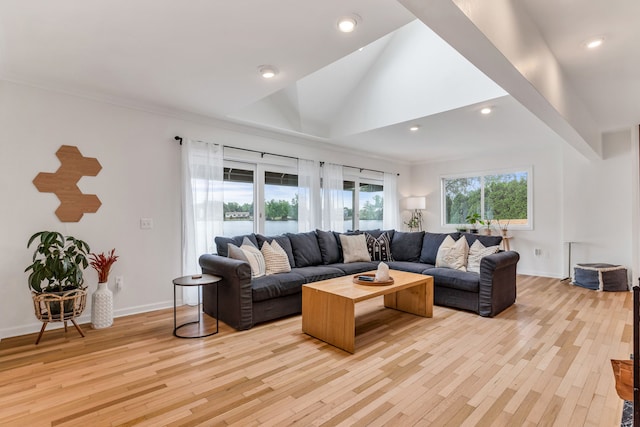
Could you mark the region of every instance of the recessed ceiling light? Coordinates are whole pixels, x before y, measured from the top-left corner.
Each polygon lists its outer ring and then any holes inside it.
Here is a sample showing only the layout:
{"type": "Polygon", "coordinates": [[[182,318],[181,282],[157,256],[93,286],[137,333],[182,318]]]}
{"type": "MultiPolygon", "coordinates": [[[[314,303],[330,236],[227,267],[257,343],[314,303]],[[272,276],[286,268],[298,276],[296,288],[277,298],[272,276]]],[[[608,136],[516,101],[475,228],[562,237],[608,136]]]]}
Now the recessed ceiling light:
{"type": "Polygon", "coordinates": [[[480,112],[481,114],[486,115],[490,114],[492,112],[492,108],[488,107],[485,107],[480,110],[480,112]]]}
{"type": "Polygon", "coordinates": [[[415,132],[419,130],[420,128],[420,126],[418,125],[412,125],[409,129],[410,131],[415,132]]]}
{"type": "Polygon", "coordinates": [[[278,70],[274,67],[269,65],[263,65],[259,67],[258,68],[260,73],[262,77],[266,79],[270,79],[274,77],[278,74],[278,70]]]}
{"type": "Polygon", "coordinates": [[[590,39],[584,42],[584,46],[589,49],[594,49],[600,47],[603,43],[605,38],[601,37],[595,37],[597,38],[590,39]]]}
{"type": "Polygon", "coordinates": [[[350,33],[354,31],[361,19],[358,15],[353,14],[348,16],[342,17],[337,21],[337,26],[340,32],[346,33],[350,33]]]}

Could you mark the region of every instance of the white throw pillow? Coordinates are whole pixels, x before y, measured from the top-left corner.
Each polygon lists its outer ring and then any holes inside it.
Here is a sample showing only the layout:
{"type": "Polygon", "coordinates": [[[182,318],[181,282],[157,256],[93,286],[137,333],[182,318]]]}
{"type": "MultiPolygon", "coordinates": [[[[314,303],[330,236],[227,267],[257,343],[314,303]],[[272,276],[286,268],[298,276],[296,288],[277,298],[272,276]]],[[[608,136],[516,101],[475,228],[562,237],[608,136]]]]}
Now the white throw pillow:
{"type": "Polygon", "coordinates": [[[266,266],[266,275],[268,275],[285,272],[291,272],[291,267],[286,253],[276,240],[272,240],[271,243],[265,241],[262,245],[261,252],[264,257],[266,266]]]}
{"type": "Polygon", "coordinates": [[[354,235],[346,235],[340,234],[340,239],[343,253],[344,263],[347,263],[363,261],[370,262],[371,258],[367,246],[366,238],[364,234],[354,235]]]}
{"type": "Polygon", "coordinates": [[[240,248],[249,262],[251,268],[252,278],[263,277],[266,273],[266,267],[265,260],[260,250],[256,247],[253,244],[249,239],[245,237],[242,244],[240,248]]]}
{"type": "Polygon", "coordinates": [[[478,240],[476,240],[469,249],[467,268],[467,271],[472,272],[479,273],[481,260],[484,257],[498,252],[500,246],[492,246],[486,247],[478,240]]]}
{"type": "Polygon", "coordinates": [[[440,246],[437,253],[435,266],[455,269],[463,271],[467,271],[466,268],[467,258],[469,247],[465,237],[463,236],[456,242],[451,236],[447,236],[440,246]]]}

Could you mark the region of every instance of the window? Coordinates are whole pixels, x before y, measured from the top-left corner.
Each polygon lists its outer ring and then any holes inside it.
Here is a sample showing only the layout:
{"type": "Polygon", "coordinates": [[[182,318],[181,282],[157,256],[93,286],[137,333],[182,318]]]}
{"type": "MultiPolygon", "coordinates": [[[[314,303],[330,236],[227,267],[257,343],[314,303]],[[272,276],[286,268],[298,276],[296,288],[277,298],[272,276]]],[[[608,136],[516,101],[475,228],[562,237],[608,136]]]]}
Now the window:
{"type": "Polygon", "coordinates": [[[265,217],[264,232],[268,235],[276,235],[290,232],[295,234],[298,230],[298,176],[290,173],[275,172],[265,171],[264,176],[265,181],[264,188],[264,207],[265,217]]]}
{"type": "Polygon", "coordinates": [[[223,192],[223,209],[224,213],[223,232],[225,236],[236,236],[256,232],[268,235],[274,235],[298,231],[298,209],[297,205],[298,177],[288,168],[276,165],[267,165],[225,160],[224,165],[223,192]]]}
{"type": "Polygon", "coordinates": [[[254,171],[251,165],[236,164],[225,162],[226,165],[231,167],[224,167],[223,188],[223,210],[224,214],[223,229],[224,236],[233,236],[254,233],[254,171]]]}
{"type": "Polygon", "coordinates": [[[443,177],[441,181],[442,190],[443,226],[452,225],[463,225],[468,223],[467,216],[477,212],[483,220],[499,221],[501,225],[509,222],[509,228],[515,228],[531,229],[533,224],[532,217],[531,185],[530,184],[531,174],[530,170],[521,170],[493,172],[485,174],[443,177]]]}
{"type": "Polygon", "coordinates": [[[352,179],[348,179],[344,181],[344,230],[364,230],[381,229],[383,225],[383,209],[384,203],[383,190],[383,186],[380,180],[374,178],[357,176],[352,179]],[[354,205],[357,209],[354,213],[354,205]]]}

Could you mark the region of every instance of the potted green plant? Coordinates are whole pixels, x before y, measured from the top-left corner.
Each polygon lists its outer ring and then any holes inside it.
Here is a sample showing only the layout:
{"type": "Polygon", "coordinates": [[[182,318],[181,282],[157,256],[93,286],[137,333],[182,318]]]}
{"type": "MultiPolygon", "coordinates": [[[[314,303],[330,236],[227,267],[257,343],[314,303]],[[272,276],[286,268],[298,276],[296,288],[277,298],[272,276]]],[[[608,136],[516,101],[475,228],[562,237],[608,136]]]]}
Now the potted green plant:
{"type": "Polygon", "coordinates": [[[482,221],[481,217],[476,211],[475,213],[467,215],[466,220],[469,224],[471,233],[478,233],[478,228],[477,224],[482,225],[484,225],[484,221],[482,221]]]}
{"type": "MultiPolygon", "coordinates": [[[[37,295],[48,293],[59,295],[65,294],[64,305],[64,312],[74,309],[73,291],[77,291],[78,294],[84,293],[85,297],[83,271],[89,264],[87,256],[90,251],[88,244],[71,236],[63,236],[60,232],[48,231],[41,231],[31,236],[26,247],[31,247],[32,243],[37,242],[31,265],[26,268],[24,272],[30,272],[28,279],[28,284],[34,295],[34,302],[37,295]]],[[[60,305],[52,303],[46,309],[50,313],[56,311],[60,313],[60,305]]]]}

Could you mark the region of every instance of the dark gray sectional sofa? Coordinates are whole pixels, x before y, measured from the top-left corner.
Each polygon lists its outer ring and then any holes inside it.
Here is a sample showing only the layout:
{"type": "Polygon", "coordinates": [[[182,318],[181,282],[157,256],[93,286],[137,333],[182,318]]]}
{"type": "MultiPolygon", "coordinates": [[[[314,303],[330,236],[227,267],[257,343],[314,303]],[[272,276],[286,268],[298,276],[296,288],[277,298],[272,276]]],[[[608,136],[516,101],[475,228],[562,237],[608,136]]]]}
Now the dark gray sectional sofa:
{"type": "MultiPolygon", "coordinates": [[[[203,273],[216,275],[222,278],[217,287],[203,287],[203,309],[208,314],[239,330],[249,329],[256,324],[301,312],[301,290],[303,284],[377,269],[379,261],[344,263],[338,233],[318,230],[310,232],[268,237],[253,234],[231,238],[215,237],[218,254],[203,254],[199,260],[203,273]],[[292,271],[252,279],[250,266],[247,262],[227,257],[227,246],[230,242],[240,247],[245,236],[256,246],[260,248],[264,241],[275,239],[287,253],[292,271]],[[219,299],[219,312],[216,312],[216,292],[219,299]]],[[[395,261],[387,261],[389,268],[434,276],[434,304],[474,312],[485,317],[493,317],[513,304],[516,299],[516,266],[520,255],[513,251],[503,251],[481,258],[480,274],[445,268],[435,268],[435,261],[439,246],[448,234],[457,241],[463,234],[470,245],[477,239],[486,246],[500,244],[501,237],[456,232],[452,233],[406,232],[387,230],[391,243],[391,255],[395,261]]],[[[381,236],[381,230],[366,231],[375,237],[381,236]]]]}

